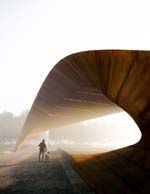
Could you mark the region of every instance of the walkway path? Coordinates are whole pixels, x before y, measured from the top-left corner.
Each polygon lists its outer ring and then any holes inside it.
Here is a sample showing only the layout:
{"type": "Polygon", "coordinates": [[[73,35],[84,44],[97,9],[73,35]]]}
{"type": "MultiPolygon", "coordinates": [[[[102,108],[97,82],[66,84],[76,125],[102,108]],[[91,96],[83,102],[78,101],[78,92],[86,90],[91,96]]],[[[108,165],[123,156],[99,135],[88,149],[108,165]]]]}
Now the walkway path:
{"type": "Polygon", "coordinates": [[[18,162],[12,161],[11,160],[5,164],[0,161],[0,193],[3,194],[94,194],[94,193],[72,168],[66,157],[59,151],[51,152],[50,162],[40,163],[37,160],[37,154],[32,155],[32,157],[23,160],[18,162]]]}

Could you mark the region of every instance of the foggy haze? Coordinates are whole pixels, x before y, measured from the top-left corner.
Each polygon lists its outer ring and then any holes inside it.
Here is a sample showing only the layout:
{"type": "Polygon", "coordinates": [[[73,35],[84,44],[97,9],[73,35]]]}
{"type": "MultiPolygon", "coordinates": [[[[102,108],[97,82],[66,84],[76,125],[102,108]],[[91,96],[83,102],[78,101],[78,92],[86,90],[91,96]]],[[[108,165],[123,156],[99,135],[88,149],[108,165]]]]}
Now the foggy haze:
{"type": "Polygon", "coordinates": [[[141,133],[138,127],[130,116],[125,112],[120,112],[122,113],[118,113],[86,121],[71,125],[70,125],[55,129],[50,129],[49,132],[49,140],[50,142],[54,142],[61,145],[65,145],[65,146],[69,145],[70,148],[74,146],[74,149],[78,149],[78,145],[81,149],[83,146],[89,148],[89,147],[102,148],[115,148],[124,147],[135,143],[139,141],[141,137],[141,133]]]}
{"type": "Polygon", "coordinates": [[[25,111],[21,113],[23,114],[21,114],[17,116],[10,112],[6,112],[0,113],[0,144],[11,143],[13,143],[14,144],[20,133],[22,129],[22,127],[24,123],[28,113],[28,110],[25,111]]]}
{"type": "MultiPolygon", "coordinates": [[[[141,137],[141,133],[139,129],[131,117],[125,112],[120,112],[122,113],[118,113],[101,117],[66,126],[54,129],[50,129],[33,137],[28,139],[25,145],[33,145],[37,146],[40,141],[44,138],[49,146],[55,146],[63,148],[71,149],[75,151],[89,151],[93,149],[93,148],[98,149],[110,149],[110,150],[118,148],[123,147],[136,143],[141,137]]],[[[17,116],[16,116],[9,112],[5,112],[0,114],[0,144],[15,144],[27,116],[28,110],[17,116]]]]}

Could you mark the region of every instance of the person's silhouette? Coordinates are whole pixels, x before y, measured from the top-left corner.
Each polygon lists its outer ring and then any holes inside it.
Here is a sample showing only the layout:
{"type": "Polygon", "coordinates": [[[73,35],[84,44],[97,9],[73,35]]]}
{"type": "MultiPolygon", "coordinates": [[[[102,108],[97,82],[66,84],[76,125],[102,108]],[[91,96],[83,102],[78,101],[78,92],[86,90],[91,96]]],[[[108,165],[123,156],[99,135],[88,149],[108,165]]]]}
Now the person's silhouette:
{"type": "Polygon", "coordinates": [[[41,160],[41,155],[42,157],[42,163],[44,160],[44,154],[47,150],[46,143],[45,145],[45,140],[43,139],[41,143],[40,141],[39,148],[39,163],[41,160]]]}

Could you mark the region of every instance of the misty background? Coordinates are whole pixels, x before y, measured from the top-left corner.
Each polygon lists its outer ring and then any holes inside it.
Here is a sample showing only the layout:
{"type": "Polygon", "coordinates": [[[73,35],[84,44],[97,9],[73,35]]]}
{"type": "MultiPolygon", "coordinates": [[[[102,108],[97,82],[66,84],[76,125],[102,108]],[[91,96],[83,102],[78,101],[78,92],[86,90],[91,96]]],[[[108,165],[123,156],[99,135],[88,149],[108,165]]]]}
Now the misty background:
{"type": "MultiPolygon", "coordinates": [[[[33,137],[29,137],[23,147],[30,146],[34,146],[38,147],[39,142],[44,138],[48,147],[51,146],[69,150],[84,152],[89,151],[98,150],[110,150],[119,148],[127,146],[136,143],[141,137],[141,133],[139,129],[133,120],[126,112],[122,111],[123,112],[108,115],[97,118],[92,119],[74,124],[65,126],[58,128],[53,129],[49,129],[36,135],[33,137]]],[[[15,115],[10,112],[6,112],[0,113],[0,144],[1,148],[8,147],[12,150],[15,146],[17,139],[19,136],[29,111],[27,110],[18,115],[15,115]]]]}
{"type": "Polygon", "coordinates": [[[24,123],[28,113],[28,110],[24,110],[20,115],[14,115],[13,113],[9,112],[4,112],[0,113],[0,144],[15,144],[20,132],[21,132],[22,127],[24,123]]]}
{"type": "Polygon", "coordinates": [[[123,110],[122,112],[108,115],[97,118],[92,119],[78,123],[58,128],[54,129],[49,129],[49,132],[46,133],[50,135],[49,136],[48,141],[50,141],[50,144],[58,144],[58,146],[63,146],[61,145],[68,147],[73,148],[76,150],[78,150],[82,148],[86,148],[87,150],[92,148],[109,149],[114,149],[124,147],[135,143],[139,141],[141,137],[141,133],[138,127],[131,117],[125,112],[123,110]]]}

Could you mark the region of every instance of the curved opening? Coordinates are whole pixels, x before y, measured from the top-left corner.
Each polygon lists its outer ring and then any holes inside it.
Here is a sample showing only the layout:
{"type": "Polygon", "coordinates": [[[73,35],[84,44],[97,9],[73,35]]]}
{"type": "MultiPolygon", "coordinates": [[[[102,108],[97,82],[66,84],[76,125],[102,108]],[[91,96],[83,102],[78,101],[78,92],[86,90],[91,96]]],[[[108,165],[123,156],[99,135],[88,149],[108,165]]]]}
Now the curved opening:
{"type": "MultiPolygon", "coordinates": [[[[124,111],[112,114],[111,114],[97,118],[88,120],[74,124],[54,129],[51,129],[39,135],[37,139],[44,137],[49,145],[52,147],[56,147],[61,148],[71,153],[101,153],[129,146],[134,144],[138,142],[141,138],[141,132],[136,124],[132,118],[124,111]]],[[[36,137],[29,142],[34,144],[36,137]]]]}
{"type": "Polygon", "coordinates": [[[141,138],[141,132],[138,127],[134,121],[127,113],[123,111],[124,112],[118,113],[117,113],[85,121],[72,125],[53,130],[51,131],[50,144],[54,144],[58,146],[58,148],[61,144],[65,149],[70,150],[76,152],[102,152],[114,150],[120,148],[126,147],[130,145],[132,145],[138,142],[141,138]]]}

